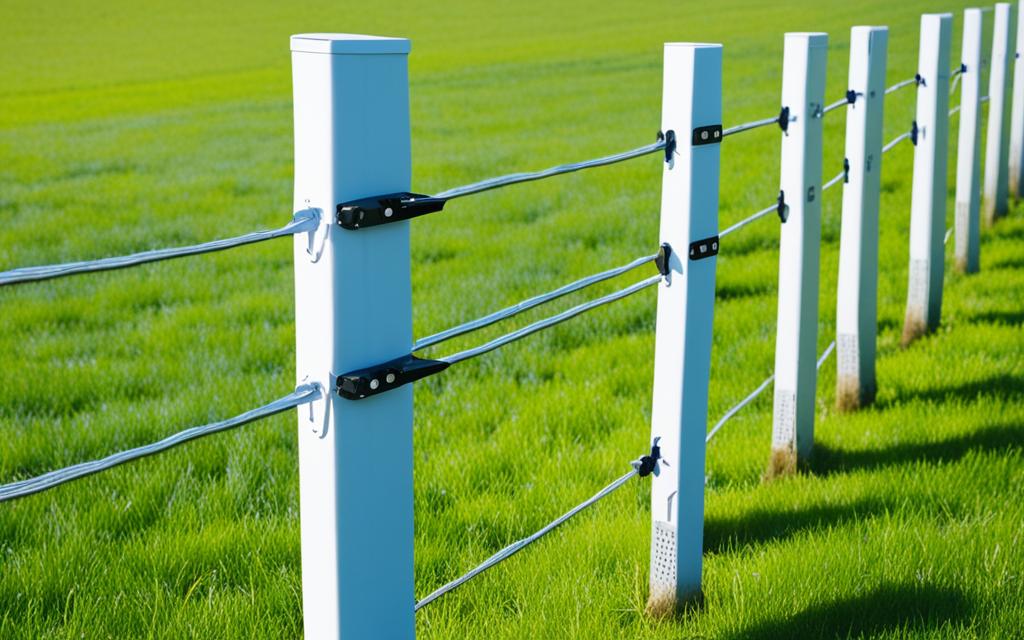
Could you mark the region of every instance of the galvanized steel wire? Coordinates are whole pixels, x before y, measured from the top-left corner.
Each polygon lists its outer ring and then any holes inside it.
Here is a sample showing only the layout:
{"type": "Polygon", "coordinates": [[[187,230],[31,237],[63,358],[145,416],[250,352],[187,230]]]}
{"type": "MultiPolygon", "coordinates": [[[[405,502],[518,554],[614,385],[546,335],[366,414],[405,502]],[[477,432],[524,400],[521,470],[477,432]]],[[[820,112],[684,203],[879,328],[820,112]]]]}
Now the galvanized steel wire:
{"type": "Polygon", "coordinates": [[[512,332],[499,337],[482,345],[440,358],[437,360],[452,364],[485,354],[509,343],[519,340],[537,332],[554,326],[595,308],[621,299],[657,284],[664,278],[659,274],[648,278],[615,292],[581,304],[555,315],[538,321],[512,332]]]}
{"type": "Polygon", "coordinates": [[[315,230],[319,223],[319,214],[312,210],[297,212],[290,223],[278,229],[254,232],[239,236],[189,246],[147,251],[124,256],[112,257],[86,261],[18,268],[0,273],[0,286],[46,280],[76,274],[97,272],[118,269],[175,258],[215,252],[277,238],[315,230]]]}
{"type": "Polygon", "coordinates": [[[655,153],[664,150],[667,144],[664,139],[656,142],[623,152],[590,160],[561,165],[534,172],[525,172],[496,177],[446,190],[436,194],[432,197],[449,200],[515,184],[538,180],[591,168],[613,164],[655,153]]]}
{"type": "Polygon", "coordinates": [[[274,415],[313,401],[322,397],[322,388],[317,384],[305,384],[299,386],[290,394],[259,407],[225,420],[183,430],[157,442],[133,448],[93,461],[81,463],[49,472],[33,478],[10,483],[0,486],[0,502],[23,497],[53,488],[67,482],[100,472],[136,459],[162,452],[189,441],[224,431],[274,415]]]}
{"type": "Polygon", "coordinates": [[[905,80],[897,83],[885,89],[885,94],[887,95],[892,93],[904,87],[912,85],[917,85],[919,81],[917,76],[905,80]]]}
{"type": "Polygon", "coordinates": [[[414,611],[418,611],[422,608],[508,558],[539,539],[582,511],[610,494],[638,474],[639,461],[632,463],[633,469],[621,476],[588,499],[576,506],[535,533],[525,538],[519,540],[505,547],[465,574],[439,588],[414,604],[414,611]]]}
{"type": "Polygon", "coordinates": [[[779,125],[779,116],[745,123],[724,129],[722,133],[723,138],[746,131],[775,124],[775,125],[779,125]]]}
{"type": "Polygon", "coordinates": [[[446,330],[417,340],[412,347],[412,351],[417,351],[493,324],[545,303],[603,281],[614,278],[656,260],[658,253],[638,258],[627,264],[579,279],[549,292],[535,296],[477,319],[456,326],[446,330]]]}

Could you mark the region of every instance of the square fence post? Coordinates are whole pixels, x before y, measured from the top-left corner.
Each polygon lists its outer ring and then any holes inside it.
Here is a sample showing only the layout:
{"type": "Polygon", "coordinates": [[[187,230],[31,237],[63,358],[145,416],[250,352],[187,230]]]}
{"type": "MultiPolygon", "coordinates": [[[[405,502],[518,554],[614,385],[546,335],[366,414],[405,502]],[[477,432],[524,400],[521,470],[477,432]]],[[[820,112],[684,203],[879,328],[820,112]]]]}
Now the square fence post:
{"type": "Polygon", "coordinates": [[[794,472],[798,459],[806,459],[813,447],[818,323],[820,238],[821,233],[820,210],[823,153],[822,122],[828,37],[825,33],[786,33],[784,49],[782,104],[789,109],[790,122],[782,137],[780,187],[787,214],[781,228],[772,438],[772,452],[767,477],[794,472]]]}
{"type": "Polygon", "coordinates": [[[980,184],[981,168],[980,145],[980,104],[981,90],[983,14],[981,9],[969,8],[964,11],[964,21],[961,60],[966,69],[961,75],[961,95],[959,117],[955,202],[954,242],[955,263],[958,270],[967,273],[977,272],[979,268],[980,238],[980,184]]]}
{"type": "Polygon", "coordinates": [[[665,615],[700,599],[703,544],[705,445],[718,235],[718,201],[721,128],[721,44],[667,43],[664,50],[664,76],[662,130],[674,132],[678,146],[663,170],[660,239],[672,247],[668,280],[659,287],[652,415],[652,438],[659,444],[664,463],[659,463],[652,477],[651,505],[652,525],[649,613],[665,615]]]}
{"type": "Polygon", "coordinates": [[[837,404],[840,409],[854,409],[873,402],[876,390],[875,361],[876,354],[878,257],[880,188],[888,29],[884,27],[857,26],[852,28],[848,88],[856,94],[854,103],[847,107],[845,153],[849,168],[843,192],[836,320],[837,370],[837,404]]]}
{"type": "Polygon", "coordinates": [[[1017,4],[1016,19],[1016,32],[1011,55],[1014,61],[1008,169],[1008,188],[1010,196],[1016,199],[1024,198],[1024,61],[1020,58],[1024,50],[1024,19],[1021,19],[1021,10],[1024,6],[1024,0],[1020,0],[1017,4]]]}
{"type": "Polygon", "coordinates": [[[1014,49],[1011,38],[1014,22],[1013,6],[1009,3],[996,3],[992,41],[991,67],[988,91],[988,112],[984,182],[983,212],[986,225],[992,225],[998,217],[1005,215],[1008,210],[1008,172],[1010,115],[1009,110],[1010,59],[1014,49]]]}
{"type": "Polygon", "coordinates": [[[295,237],[294,255],[295,271],[297,376],[300,381],[319,381],[328,391],[326,401],[298,409],[303,614],[306,639],[414,638],[412,428],[412,385],[359,401],[343,400],[335,390],[336,375],[408,354],[412,339],[409,223],[405,221],[354,232],[335,224],[335,205],[357,198],[409,190],[411,168],[407,62],[410,45],[407,39],[341,34],[310,34],[292,36],[295,144],[295,207],[320,209],[323,224],[311,242],[305,234],[295,237]]]}
{"type": "Polygon", "coordinates": [[[939,14],[922,15],[918,70],[922,81],[917,88],[916,124],[918,132],[914,154],[911,202],[909,285],[902,341],[903,346],[939,326],[944,272],[944,237],[946,229],[946,190],[949,117],[948,113],[952,14],[939,14]]]}

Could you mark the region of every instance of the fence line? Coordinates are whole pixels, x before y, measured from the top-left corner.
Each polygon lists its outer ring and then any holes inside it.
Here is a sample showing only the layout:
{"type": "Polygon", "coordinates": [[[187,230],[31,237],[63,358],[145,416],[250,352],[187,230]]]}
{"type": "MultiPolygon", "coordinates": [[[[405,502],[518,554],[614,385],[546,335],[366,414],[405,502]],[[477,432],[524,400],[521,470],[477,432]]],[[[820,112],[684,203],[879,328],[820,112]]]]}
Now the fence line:
{"type": "Polygon", "coordinates": [[[277,238],[315,230],[319,223],[319,213],[314,210],[306,210],[296,213],[292,221],[279,229],[255,232],[229,238],[183,247],[152,250],[123,256],[68,263],[19,268],[0,273],[0,286],[45,280],[77,274],[119,269],[176,258],[211,253],[277,238]]]}
{"type": "Polygon", "coordinates": [[[545,303],[606,280],[611,279],[656,260],[660,254],[654,254],[638,258],[627,264],[579,279],[549,292],[535,296],[505,308],[479,318],[417,340],[413,345],[412,351],[417,351],[453,338],[485,327],[545,303]]]}
{"type": "Polygon", "coordinates": [[[10,483],[0,486],[0,502],[19,498],[53,488],[67,482],[100,472],[136,459],[162,452],[186,442],[227,430],[286,411],[321,398],[322,390],[318,384],[306,384],[298,387],[291,393],[267,404],[225,420],[187,429],[156,442],[126,450],[101,459],[77,464],[49,472],[36,477],[10,483]]]}
{"type": "Polygon", "coordinates": [[[920,84],[921,80],[919,76],[915,76],[915,77],[899,82],[885,89],[885,95],[888,95],[902,88],[907,86],[920,84]]]}

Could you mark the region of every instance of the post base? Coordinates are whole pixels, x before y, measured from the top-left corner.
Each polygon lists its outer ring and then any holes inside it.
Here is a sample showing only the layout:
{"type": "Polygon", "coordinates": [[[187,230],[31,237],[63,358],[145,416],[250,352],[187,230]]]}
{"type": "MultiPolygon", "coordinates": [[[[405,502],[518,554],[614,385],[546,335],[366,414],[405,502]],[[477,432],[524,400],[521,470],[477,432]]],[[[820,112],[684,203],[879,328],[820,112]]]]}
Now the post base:
{"type": "Polygon", "coordinates": [[[905,321],[900,343],[902,348],[906,348],[913,342],[927,333],[928,329],[927,324],[924,319],[917,312],[908,311],[905,321]]]}
{"type": "Polygon", "coordinates": [[[771,454],[768,466],[762,478],[766,483],[778,478],[794,475],[797,470],[798,457],[795,448],[787,447],[785,448],[773,448],[771,454]]]}
{"type": "Polygon", "coordinates": [[[873,403],[875,396],[875,389],[866,385],[861,385],[856,376],[842,376],[837,379],[836,402],[836,409],[842,412],[856,411],[873,403]]]}
{"type": "Polygon", "coordinates": [[[678,615],[682,615],[702,608],[704,603],[703,592],[699,589],[683,597],[678,597],[674,589],[665,590],[651,593],[646,606],[646,614],[652,617],[662,619],[678,615]]]}

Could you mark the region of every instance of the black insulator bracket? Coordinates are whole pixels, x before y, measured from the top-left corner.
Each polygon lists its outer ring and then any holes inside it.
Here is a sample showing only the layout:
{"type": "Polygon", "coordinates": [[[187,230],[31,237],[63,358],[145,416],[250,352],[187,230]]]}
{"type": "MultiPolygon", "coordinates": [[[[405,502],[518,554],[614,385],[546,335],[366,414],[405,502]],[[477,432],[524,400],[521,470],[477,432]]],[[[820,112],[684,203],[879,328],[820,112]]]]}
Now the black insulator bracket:
{"type": "Polygon", "coordinates": [[[336,205],[336,221],[342,227],[349,230],[355,230],[405,220],[434,212],[441,211],[446,203],[446,199],[408,192],[401,192],[350,201],[336,205]]]}
{"type": "Polygon", "coordinates": [[[776,211],[781,223],[785,223],[788,220],[789,208],[785,201],[785,195],[783,190],[780,190],[778,198],[776,211]]]}
{"type": "Polygon", "coordinates": [[[849,183],[849,178],[850,164],[848,158],[844,158],[843,165],[843,183],[849,183]]]}
{"type": "Polygon", "coordinates": [[[918,124],[915,119],[912,123],[912,127],[910,133],[910,139],[913,145],[917,146],[919,134],[919,129],[918,124]]]}
{"type": "Polygon", "coordinates": [[[920,73],[916,73],[918,74],[915,74],[915,84],[918,86],[927,86],[924,78],[920,73]]]}
{"type": "Polygon", "coordinates": [[[450,366],[448,362],[419,358],[410,354],[378,365],[352,371],[339,376],[336,381],[337,391],[341,397],[351,400],[358,400],[385,392],[442,371],[450,366]]]}
{"type": "Polygon", "coordinates": [[[658,253],[655,259],[655,263],[659,273],[663,276],[668,276],[670,271],[670,261],[672,253],[672,247],[667,243],[662,243],[658,253]]]}
{"type": "Polygon", "coordinates": [[[717,255],[719,250],[719,235],[692,242],[689,248],[689,260],[695,261],[711,257],[717,255]]]}
{"type": "Polygon", "coordinates": [[[788,134],[788,128],[790,121],[790,108],[787,106],[783,106],[780,111],[778,119],[778,124],[783,133],[788,134]]]}
{"type": "Polygon", "coordinates": [[[846,92],[846,99],[848,104],[855,104],[857,98],[859,94],[855,90],[851,89],[846,92]]]}
{"type": "Polygon", "coordinates": [[[722,134],[723,130],[721,124],[715,124],[706,126],[698,127],[693,130],[691,142],[692,146],[699,146],[720,143],[722,139],[722,134]]]}
{"type": "Polygon", "coordinates": [[[646,477],[656,470],[657,464],[661,457],[660,448],[658,444],[660,437],[656,437],[652,444],[650,454],[641,457],[637,469],[637,475],[640,477],[646,477]]]}
{"type": "Polygon", "coordinates": [[[670,129],[664,132],[659,131],[657,135],[657,140],[665,142],[664,151],[665,163],[671,163],[677,147],[676,135],[674,131],[670,129]]]}

